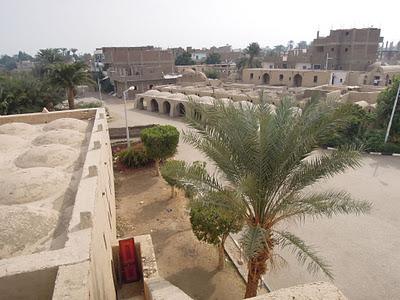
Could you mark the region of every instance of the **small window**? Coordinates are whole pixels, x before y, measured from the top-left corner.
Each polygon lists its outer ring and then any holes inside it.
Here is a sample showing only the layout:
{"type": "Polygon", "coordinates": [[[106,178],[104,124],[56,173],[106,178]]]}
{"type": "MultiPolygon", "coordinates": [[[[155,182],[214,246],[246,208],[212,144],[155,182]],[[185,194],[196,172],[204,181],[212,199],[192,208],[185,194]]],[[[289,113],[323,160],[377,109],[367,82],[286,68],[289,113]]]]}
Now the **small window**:
{"type": "Polygon", "coordinates": [[[340,77],[340,83],[344,82],[343,81],[342,77],[341,79],[340,77]]]}
{"type": "Polygon", "coordinates": [[[305,69],[308,67],[305,65],[303,65],[302,68],[305,69]]]}
{"type": "Polygon", "coordinates": [[[346,34],[347,37],[349,34],[348,30],[345,34],[346,34]]]}
{"type": "Polygon", "coordinates": [[[140,74],[138,71],[134,74],[137,76],[141,75],[140,74]]]}
{"type": "Polygon", "coordinates": [[[319,82],[318,81],[318,76],[314,76],[313,81],[315,83],[319,82]]]}
{"type": "Polygon", "coordinates": [[[334,48],[331,48],[332,53],[334,50],[334,48]]]}
{"type": "Polygon", "coordinates": [[[283,74],[280,74],[279,76],[279,80],[282,81],[284,77],[283,74]]]}
{"type": "Polygon", "coordinates": [[[293,80],[291,79],[293,78],[289,77],[289,81],[293,80]]]}
{"type": "Polygon", "coordinates": [[[348,52],[348,48],[345,48],[345,52],[348,52]]]}
{"type": "Polygon", "coordinates": [[[253,73],[250,73],[250,79],[253,79],[254,75],[253,73]]]}

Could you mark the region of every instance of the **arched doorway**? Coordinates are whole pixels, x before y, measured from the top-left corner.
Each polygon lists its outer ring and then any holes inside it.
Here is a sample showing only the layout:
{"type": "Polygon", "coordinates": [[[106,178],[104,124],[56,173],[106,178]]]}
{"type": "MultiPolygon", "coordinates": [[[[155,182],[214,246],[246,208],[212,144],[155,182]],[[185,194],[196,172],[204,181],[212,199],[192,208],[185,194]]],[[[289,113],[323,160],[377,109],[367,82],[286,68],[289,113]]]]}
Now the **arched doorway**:
{"type": "Polygon", "coordinates": [[[269,84],[270,82],[270,75],[267,73],[265,73],[262,78],[263,78],[263,84],[269,84]]]}
{"type": "Polygon", "coordinates": [[[144,98],[140,98],[137,103],[137,108],[141,110],[144,110],[144,98]]]}
{"type": "Polygon", "coordinates": [[[151,111],[154,112],[159,112],[159,108],[158,103],[155,99],[152,99],[150,103],[151,107],[151,111]]]}
{"type": "Polygon", "coordinates": [[[182,103],[178,103],[176,107],[176,108],[178,115],[178,116],[182,117],[180,116],[185,116],[185,107],[182,103]]]}
{"type": "Polygon", "coordinates": [[[163,104],[163,112],[164,114],[168,114],[168,115],[170,114],[171,106],[169,102],[168,101],[164,101],[163,104]]]}
{"type": "Polygon", "coordinates": [[[293,79],[293,84],[295,87],[299,87],[302,86],[302,76],[300,74],[296,74],[293,79]]]}

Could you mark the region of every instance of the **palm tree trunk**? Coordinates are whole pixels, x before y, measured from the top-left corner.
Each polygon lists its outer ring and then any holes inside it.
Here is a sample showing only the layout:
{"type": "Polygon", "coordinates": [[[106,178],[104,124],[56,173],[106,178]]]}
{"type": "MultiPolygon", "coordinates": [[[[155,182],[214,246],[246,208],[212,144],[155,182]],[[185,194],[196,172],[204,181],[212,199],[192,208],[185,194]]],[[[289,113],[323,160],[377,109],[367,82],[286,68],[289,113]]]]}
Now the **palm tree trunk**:
{"type": "Polygon", "coordinates": [[[173,184],[171,187],[171,199],[175,199],[176,194],[175,187],[173,184]]]}
{"type": "Polygon", "coordinates": [[[248,266],[248,277],[246,287],[245,298],[249,298],[254,297],[257,295],[257,290],[259,282],[261,278],[262,274],[264,274],[266,270],[266,262],[269,256],[267,251],[264,251],[253,258],[249,261],[248,266]]]}
{"type": "Polygon", "coordinates": [[[67,91],[67,97],[68,101],[69,109],[73,109],[75,108],[74,103],[74,92],[73,88],[68,88],[67,91]]]}
{"type": "Polygon", "coordinates": [[[224,244],[227,237],[227,235],[226,235],[224,236],[223,236],[219,245],[218,246],[219,259],[218,266],[218,270],[223,270],[225,265],[224,245],[224,244]]]}
{"type": "Polygon", "coordinates": [[[160,160],[156,159],[155,161],[156,175],[157,176],[159,177],[160,176],[160,172],[159,167],[160,160]]]}

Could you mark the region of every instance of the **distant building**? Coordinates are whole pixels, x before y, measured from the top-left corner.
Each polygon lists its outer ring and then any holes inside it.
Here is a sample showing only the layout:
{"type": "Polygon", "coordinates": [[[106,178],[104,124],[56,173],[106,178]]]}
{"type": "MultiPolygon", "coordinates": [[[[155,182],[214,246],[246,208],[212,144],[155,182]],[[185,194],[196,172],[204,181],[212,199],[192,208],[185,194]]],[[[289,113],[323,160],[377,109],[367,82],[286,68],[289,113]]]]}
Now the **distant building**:
{"type": "Polygon", "coordinates": [[[331,30],[329,36],[325,37],[320,37],[318,31],[317,36],[312,43],[310,50],[310,61],[313,69],[343,70],[358,71],[365,71],[369,65],[373,64],[377,60],[378,56],[379,43],[383,42],[383,38],[380,35],[380,29],[376,28],[368,28],[354,29],[347,29],[331,30]]]}
{"type": "Polygon", "coordinates": [[[107,73],[114,85],[117,96],[121,97],[123,91],[131,86],[135,86],[136,90],[129,95],[132,96],[137,93],[141,93],[146,91],[157,85],[172,83],[176,83],[176,78],[166,75],[174,72],[174,56],[171,50],[162,50],[148,45],[143,47],[103,47],[102,50],[104,57],[105,70],[107,70],[107,73]]]}
{"type": "Polygon", "coordinates": [[[333,71],[315,70],[307,70],[285,69],[274,69],[252,68],[248,69],[244,69],[242,78],[243,82],[247,84],[264,85],[283,86],[292,87],[313,87],[326,84],[330,84],[332,81],[333,71]]]}

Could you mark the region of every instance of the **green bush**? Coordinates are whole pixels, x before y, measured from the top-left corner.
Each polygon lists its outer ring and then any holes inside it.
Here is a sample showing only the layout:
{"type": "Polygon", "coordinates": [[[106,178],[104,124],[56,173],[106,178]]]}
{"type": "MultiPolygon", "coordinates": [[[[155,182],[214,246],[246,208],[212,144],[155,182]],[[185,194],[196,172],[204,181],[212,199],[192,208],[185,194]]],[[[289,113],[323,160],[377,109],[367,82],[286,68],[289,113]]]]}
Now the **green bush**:
{"type": "Polygon", "coordinates": [[[377,152],[381,152],[383,149],[385,133],[383,130],[371,130],[366,133],[365,138],[365,150],[368,151],[377,152]]]}
{"type": "Polygon", "coordinates": [[[145,148],[148,157],[155,160],[156,166],[157,175],[159,175],[159,162],[173,156],[176,152],[179,139],[179,134],[178,130],[174,127],[169,125],[160,125],[153,127],[144,129],[141,133],[141,139],[145,148]]]}
{"type": "Polygon", "coordinates": [[[118,156],[118,160],[127,167],[130,168],[135,168],[142,167],[148,165],[151,161],[148,157],[144,149],[142,148],[137,148],[129,147],[129,148],[122,151],[116,156],[118,156]]]}
{"type": "Polygon", "coordinates": [[[81,109],[98,108],[103,106],[103,103],[100,101],[96,101],[92,102],[80,102],[75,105],[75,108],[80,109],[81,109]]]}
{"type": "Polygon", "coordinates": [[[207,78],[212,79],[218,79],[219,77],[219,76],[218,72],[214,69],[209,69],[205,71],[205,76],[206,74],[207,78]]]}

